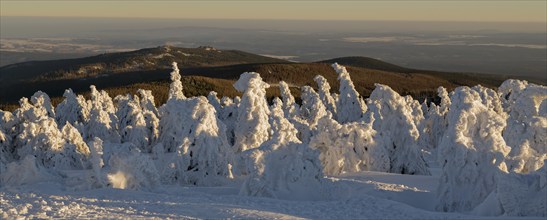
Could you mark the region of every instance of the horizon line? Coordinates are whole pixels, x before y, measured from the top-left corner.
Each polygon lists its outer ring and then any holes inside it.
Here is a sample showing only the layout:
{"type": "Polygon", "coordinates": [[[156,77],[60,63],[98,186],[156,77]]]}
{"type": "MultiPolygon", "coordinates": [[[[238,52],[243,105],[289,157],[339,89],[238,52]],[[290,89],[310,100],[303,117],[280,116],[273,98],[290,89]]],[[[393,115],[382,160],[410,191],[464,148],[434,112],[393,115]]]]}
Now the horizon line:
{"type": "Polygon", "coordinates": [[[435,22],[444,23],[442,22],[451,23],[515,23],[542,24],[547,24],[547,21],[491,21],[469,20],[407,20],[373,19],[362,19],[364,20],[356,19],[310,19],[288,18],[187,18],[157,17],[112,17],[108,16],[104,17],[86,16],[63,16],[55,15],[57,16],[37,15],[0,15],[0,17],[4,17],[21,18],[25,17],[28,18],[77,18],[100,19],[140,19],[163,20],[229,20],[238,21],[236,20],[245,21],[289,21],[350,21],[354,22],[365,21],[388,22],[435,22]]]}

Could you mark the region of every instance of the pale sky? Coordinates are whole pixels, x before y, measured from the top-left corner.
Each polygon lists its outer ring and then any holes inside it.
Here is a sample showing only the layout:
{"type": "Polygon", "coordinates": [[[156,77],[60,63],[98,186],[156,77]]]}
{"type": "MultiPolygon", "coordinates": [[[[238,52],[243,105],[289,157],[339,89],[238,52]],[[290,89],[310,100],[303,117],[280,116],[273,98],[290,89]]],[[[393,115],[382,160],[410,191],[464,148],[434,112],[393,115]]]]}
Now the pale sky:
{"type": "Polygon", "coordinates": [[[457,1],[355,1],[259,1],[135,1],[110,1],[106,0],[86,1],[26,1],[0,0],[0,16],[54,16],[87,17],[130,17],[153,18],[180,18],[203,19],[286,19],[319,20],[407,20],[430,21],[443,21],[532,22],[547,22],[547,0],[532,1],[528,0],[508,1],[473,1],[469,0],[457,1]]]}

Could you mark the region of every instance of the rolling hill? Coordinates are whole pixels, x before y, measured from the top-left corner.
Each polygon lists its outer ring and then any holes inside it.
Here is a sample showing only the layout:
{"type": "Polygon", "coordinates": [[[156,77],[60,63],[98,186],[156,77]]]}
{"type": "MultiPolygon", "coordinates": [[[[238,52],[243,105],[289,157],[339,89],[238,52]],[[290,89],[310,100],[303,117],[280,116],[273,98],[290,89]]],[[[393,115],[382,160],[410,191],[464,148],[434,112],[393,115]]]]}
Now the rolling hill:
{"type": "MultiPolygon", "coordinates": [[[[58,103],[65,89],[71,88],[78,93],[86,93],[91,85],[96,85],[100,89],[105,89],[113,96],[120,94],[133,93],[139,88],[152,90],[159,105],[166,100],[169,83],[170,64],[177,61],[182,72],[185,94],[190,95],[205,95],[213,89],[221,96],[232,96],[241,95],[231,86],[242,72],[259,72],[266,82],[275,85],[282,79],[292,85],[294,95],[298,98],[300,94],[298,87],[304,85],[316,86],[312,79],[316,75],[323,75],[330,82],[333,92],[338,92],[337,76],[330,66],[334,61],[347,66],[358,92],[367,97],[374,88],[374,82],[388,85],[401,94],[411,95],[419,99],[434,99],[436,95],[436,87],[441,86],[452,89],[458,86],[479,84],[489,87],[498,87],[508,76],[467,73],[454,73],[406,68],[393,64],[367,57],[345,57],[311,63],[295,63],[235,50],[219,50],[210,47],[184,48],[164,46],[127,52],[104,54],[85,58],[44,61],[34,61],[8,65],[0,68],[0,109],[13,109],[17,101],[22,97],[28,97],[38,90],[44,91],[50,95],[54,103],[58,103]]],[[[279,95],[277,87],[273,85],[268,91],[268,97],[279,95]]]]}

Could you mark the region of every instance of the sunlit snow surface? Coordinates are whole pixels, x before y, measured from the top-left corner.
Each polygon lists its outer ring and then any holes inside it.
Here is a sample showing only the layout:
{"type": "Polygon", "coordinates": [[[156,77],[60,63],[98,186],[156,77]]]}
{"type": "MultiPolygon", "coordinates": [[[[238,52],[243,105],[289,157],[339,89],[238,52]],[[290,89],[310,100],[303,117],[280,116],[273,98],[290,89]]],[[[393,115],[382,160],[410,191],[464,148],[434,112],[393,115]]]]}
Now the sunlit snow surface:
{"type": "MultiPolygon", "coordinates": [[[[149,192],[106,188],[86,191],[70,191],[57,184],[51,183],[42,183],[14,188],[5,188],[0,193],[0,218],[9,219],[17,216],[33,218],[106,218],[233,218],[292,219],[300,218],[323,219],[456,219],[464,218],[478,219],[482,217],[462,214],[433,212],[435,191],[438,181],[438,176],[416,176],[373,172],[359,172],[329,178],[338,194],[337,198],[324,201],[291,201],[258,197],[238,196],[241,181],[236,180],[227,186],[219,187],[195,187],[163,186],[149,192]]],[[[515,219],[515,217],[502,217],[495,219],[515,219]]]]}

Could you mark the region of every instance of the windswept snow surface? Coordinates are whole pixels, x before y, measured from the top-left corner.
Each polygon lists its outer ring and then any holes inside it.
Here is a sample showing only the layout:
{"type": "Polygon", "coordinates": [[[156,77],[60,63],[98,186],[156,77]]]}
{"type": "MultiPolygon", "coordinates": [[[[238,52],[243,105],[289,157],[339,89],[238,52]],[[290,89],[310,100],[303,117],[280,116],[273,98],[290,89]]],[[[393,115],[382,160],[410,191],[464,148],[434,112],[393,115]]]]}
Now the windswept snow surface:
{"type": "Polygon", "coordinates": [[[138,90],[136,95],[121,95],[113,98],[91,85],[91,100],[66,89],[64,101],[54,108],[48,95],[38,90],[30,99],[22,98],[18,109],[12,112],[0,111],[0,219],[39,218],[171,218],[352,219],[486,219],[546,218],[547,212],[547,87],[509,79],[497,90],[479,86],[458,88],[452,93],[441,87],[438,91],[441,103],[420,103],[409,96],[401,96],[388,86],[377,84],[370,98],[365,100],[358,94],[345,67],[336,64],[332,67],[339,73],[340,94],[330,93],[330,85],[323,76],[314,77],[318,87],[317,93],[311,86],[300,87],[302,103],[296,103],[287,83],[279,82],[281,98],[274,98],[272,106],[266,99],[266,90],[270,85],[262,80],[259,73],[245,72],[233,86],[244,94],[240,98],[218,97],[213,90],[208,97],[185,97],[177,64],[173,62],[168,102],[156,108],[151,91],[138,90]]]}

